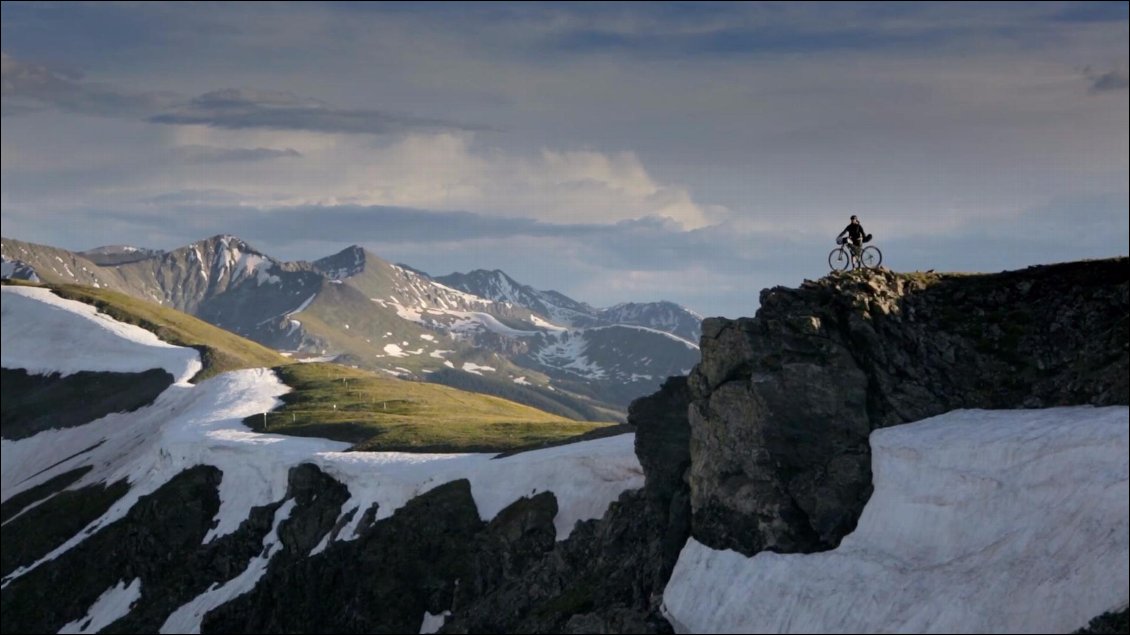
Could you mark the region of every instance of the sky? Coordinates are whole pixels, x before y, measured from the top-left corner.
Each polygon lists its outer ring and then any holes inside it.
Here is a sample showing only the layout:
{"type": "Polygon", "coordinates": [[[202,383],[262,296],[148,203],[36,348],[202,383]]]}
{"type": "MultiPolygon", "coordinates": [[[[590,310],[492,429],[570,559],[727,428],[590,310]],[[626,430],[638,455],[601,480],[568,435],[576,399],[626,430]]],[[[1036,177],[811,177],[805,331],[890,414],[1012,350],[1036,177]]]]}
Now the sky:
{"type": "Polygon", "coordinates": [[[77,250],[114,243],[168,249],[217,234],[235,234],[276,259],[317,259],[358,243],[381,257],[434,274],[500,268],[521,282],[603,307],[626,301],[674,300],[704,315],[743,316],[755,313],[761,289],[823,277],[834,238],[856,213],[893,270],[998,271],[1051,262],[1128,255],[1130,19],[1127,2],[1099,3],[424,3],[2,3],[1,222],[3,236],[77,250]]]}

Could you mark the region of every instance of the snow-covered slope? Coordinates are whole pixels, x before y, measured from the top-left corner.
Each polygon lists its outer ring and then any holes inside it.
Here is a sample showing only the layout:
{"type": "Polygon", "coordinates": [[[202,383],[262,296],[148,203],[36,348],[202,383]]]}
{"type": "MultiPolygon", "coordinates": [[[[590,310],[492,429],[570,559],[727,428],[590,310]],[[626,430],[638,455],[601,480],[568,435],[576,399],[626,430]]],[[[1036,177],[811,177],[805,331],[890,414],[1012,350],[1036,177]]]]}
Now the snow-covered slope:
{"type": "Polygon", "coordinates": [[[1091,617],[1128,604],[1130,529],[1128,522],[1128,408],[1079,407],[1015,411],[957,411],[913,424],[878,430],[871,435],[875,490],[855,530],[833,551],[811,554],[760,553],[751,558],[732,551],[715,551],[691,539],[685,547],[663,596],[666,610],[676,629],[685,632],[769,633],[774,632],[908,632],[957,633],[980,632],[1069,632],[1084,626],[1091,617]]]}
{"type": "MultiPolygon", "coordinates": [[[[219,489],[220,506],[204,544],[235,532],[257,506],[283,502],[274,515],[274,530],[265,537],[263,554],[239,565],[247,569],[221,586],[210,589],[169,616],[163,632],[198,632],[203,613],[253,588],[267,568],[278,540],[277,529],[295,503],[283,500],[288,491],[288,472],[299,464],[312,464],[347,487],[351,497],[340,511],[338,541],[354,540],[367,510],[377,509],[375,520],[387,518],[413,498],[451,481],[467,478],[479,516],[488,521],[517,499],[552,490],[558,503],[554,523],[559,541],[569,536],[578,520],[598,517],[624,490],[642,487],[643,477],[630,434],[524,453],[497,460],[490,454],[418,454],[345,452],[349,444],[319,439],[254,433],[242,423],[244,418],[273,409],[288,390],[269,369],[254,369],[224,373],[193,386],[185,381],[200,366],[196,350],[167,345],[141,329],[115,322],[86,305],[60,299],[43,289],[8,287],[3,288],[3,367],[28,368],[39,373],[100,369],[169,368],[179,380],[149,405],[132,412],[112,414],[82,426],[44,431],[25,439],[0,441],[0,499],[7,501],[60,475],[87,469],[68,489],[126,480],[130,489],[93,522],[35,562],[20,567],[4,578],[4,587],[56,559],[124,517],[141,500],[193,466],[216,466],[223,474],[219,489]]],[[[137,580],[124,580],[101,595],[87,613],[94,623],[107,624],[125,615],[140,592],[137,580]]],[[[66,630],[79,629],[82,624],[67,624],[66,630]]]]}
{"type": "Polygon", "coordinates": [[[175,382],[186,382],[202,368],[198,352],[194,349],[174,346],[160,340],[150,331],[114,320],[89,304],[61,298],[45,288],[6,286],[0,288],[3,300],[3,328],[0,332],[0,364],[6,368],[23,368],[34,374],[58,373],[66,375],[85,370],[96,371],[139,372],[154,368],[163,368],[173,376],[175,382]]]}

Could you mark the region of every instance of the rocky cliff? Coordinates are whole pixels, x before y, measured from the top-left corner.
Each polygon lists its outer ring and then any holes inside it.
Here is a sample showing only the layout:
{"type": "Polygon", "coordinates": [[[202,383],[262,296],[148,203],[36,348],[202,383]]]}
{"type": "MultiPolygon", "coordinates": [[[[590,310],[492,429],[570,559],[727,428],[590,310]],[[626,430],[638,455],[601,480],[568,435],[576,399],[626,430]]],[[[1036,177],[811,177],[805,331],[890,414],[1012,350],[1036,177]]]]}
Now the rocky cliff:
{"type": "Polygon", "coordinates": [[[796,289],[776,288],[764,291],[756,318],[704,321],[703,360],[690,375],[691,468],[688,475],[695,537],[705,544],[749,554],[766,549],[783,552],[828,550],[852,529],[871,492],[869,434],[874,429],[917,420],[958,408],[1036,408],[1076,404],[1128,404],[1128,260],[1124,258],[1036,267],[990,275],[899,274],[886,271],[833,275],[796,289]]]}
{"type": "Polygon", "coordinates": [[[647,479],[643,491],[625,493],[600,521],[591,521],[517,577],[454,610],[452,631],[597,632],[662,632],[669,628],[660,611],[662,592],[687,538],[750,555],[759,551],[810,552],[831,549],[853,528],[871,493],[869,432],[961,408],[1036,408],[1076,404],[1130,404],[1130,297],[1130,262],[1120,259],[1044,266],[990,275],[854,272],[806,282],[800,287],[765,290],[757,317],[736,320],[708,319],[703,323],[702,361],[687,378],[673,377],[655,394],[632,403],[628,421],[637,427],[636,450],[647,479]]]}

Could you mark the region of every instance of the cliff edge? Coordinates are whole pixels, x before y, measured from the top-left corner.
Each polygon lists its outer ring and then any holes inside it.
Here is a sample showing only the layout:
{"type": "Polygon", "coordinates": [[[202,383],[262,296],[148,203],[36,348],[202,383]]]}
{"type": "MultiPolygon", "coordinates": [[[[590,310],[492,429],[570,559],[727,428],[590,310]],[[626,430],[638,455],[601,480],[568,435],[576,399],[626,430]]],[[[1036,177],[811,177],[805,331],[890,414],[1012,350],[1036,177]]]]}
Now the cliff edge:
{"type": "Polygon", "coordinates": [[[703,325],[702,360],[689,376],[690,469],[688,473],[693,535],[706,545],[752,554],[759,551],[808,552],[832,548],[853,528],[871,492],[869,433],[877,429],[964,408],[1039,408],[1079,404],[1110,405],[1130,403],[1127,258],[1041,266],[996,274],[896,273],[882,270],[835,274],[794,289],[779,287],[764,291],[756,318],[706,320],[703,325]]]}

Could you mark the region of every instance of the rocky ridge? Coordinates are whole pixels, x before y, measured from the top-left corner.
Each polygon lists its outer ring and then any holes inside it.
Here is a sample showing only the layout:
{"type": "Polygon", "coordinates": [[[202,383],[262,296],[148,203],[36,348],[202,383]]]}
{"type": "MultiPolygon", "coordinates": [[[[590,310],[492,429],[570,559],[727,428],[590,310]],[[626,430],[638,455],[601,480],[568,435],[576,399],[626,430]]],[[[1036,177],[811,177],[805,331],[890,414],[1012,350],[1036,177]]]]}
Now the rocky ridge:
{"type": "Polygon", "coordinates": [[[991,275],[899,274],[887,271],[842,274],[803,284],[799,289],[775,288],[762,292],[760,312],[752,319],[704,321],[703,360],[689,377],[692,468],[689,475],[695,537],[705,544],[751,554],[764,549],[786,552],[832,549],[854,525],[870,494],[870,452],[867,439],[873,429],[918,420],[959,408],[1038,408],[1080,404],[1109,405],[1130,403],[1127,320],[1130,309],[1126,258],[1045,266],[991,275]]]}

